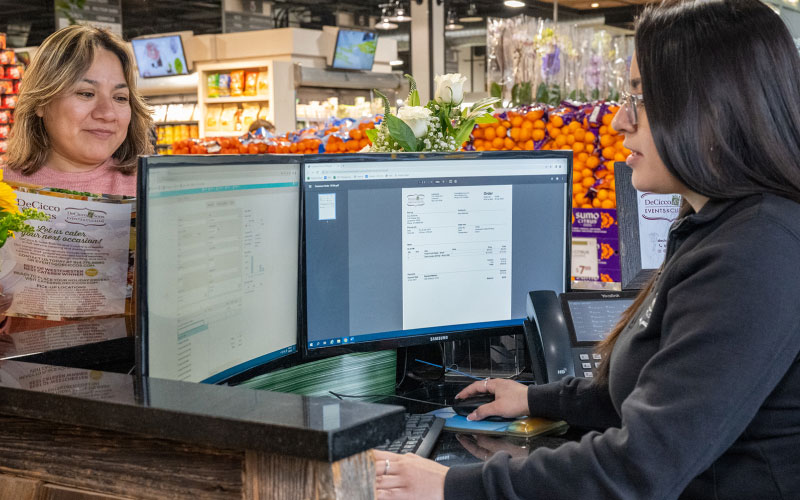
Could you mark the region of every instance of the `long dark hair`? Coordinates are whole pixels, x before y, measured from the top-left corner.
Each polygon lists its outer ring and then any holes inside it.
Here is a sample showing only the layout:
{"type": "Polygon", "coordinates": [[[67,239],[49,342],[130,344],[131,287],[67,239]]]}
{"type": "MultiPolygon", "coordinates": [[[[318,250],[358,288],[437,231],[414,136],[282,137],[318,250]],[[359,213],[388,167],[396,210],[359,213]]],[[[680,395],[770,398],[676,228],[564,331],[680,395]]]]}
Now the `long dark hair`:
{"type": "MultiPolygon", "coordinates": [[[[777,14],[759,0],[705,0],[681,1],[669,0],[656,7],[646,7],[637,21],[635,40],[636,58],[641,72],[644,108],[659,155],[669,171],[692,191],[714,199],[732,199],[759,193],[770,193],[800,202],[800,57],[786,26],[777,14]]],[[[651,282],[598,349],[607,361],[618,336],[652,287],[651,282]]],[[[596,380],[607,383],[609,363],[603,363],[596,380]]]]}

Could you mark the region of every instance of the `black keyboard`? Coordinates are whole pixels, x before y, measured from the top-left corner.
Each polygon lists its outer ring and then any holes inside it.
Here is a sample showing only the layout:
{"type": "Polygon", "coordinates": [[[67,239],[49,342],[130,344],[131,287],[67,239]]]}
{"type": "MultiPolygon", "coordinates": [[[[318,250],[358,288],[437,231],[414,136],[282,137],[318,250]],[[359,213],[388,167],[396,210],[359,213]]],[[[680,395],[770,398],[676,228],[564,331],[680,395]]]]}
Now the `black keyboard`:
{"type": "Polygon", "coordinates": [[[405,432],[401,436],[385,445],[376,447],[378,449],[403,454],[408,453],[412,453],[426,458],[430,456],[432,450],[443,428],[445,420],[431,415],[419,414],[406,414],[406,425],[405,432]]]}

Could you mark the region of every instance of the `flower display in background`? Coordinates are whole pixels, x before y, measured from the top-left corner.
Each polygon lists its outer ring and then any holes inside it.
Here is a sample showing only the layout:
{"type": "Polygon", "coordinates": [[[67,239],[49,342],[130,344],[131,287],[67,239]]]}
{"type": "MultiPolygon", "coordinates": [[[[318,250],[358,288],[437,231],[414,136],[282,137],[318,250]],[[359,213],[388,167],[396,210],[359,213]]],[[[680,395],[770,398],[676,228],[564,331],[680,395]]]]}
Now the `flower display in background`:
{"type": "Polygon", "coordinates": [[[2,180],[2,169],[0,169],[0,248],[4,245],[9,236],[14,237],[14,232],[19,232],[23,234],[29,234],[34,232],[34,228],[25,222],[28,220],[51,220],[48,215],[37,210],[30,208],[20,211],[18,207],[16,194],[12,188],[2,180]]]}
{"type": "Polygon", "coordinates": [[[459,150],[468,139],[475,125],[479,123],[493,123],[497,121],[491,114],[494,106],[500,102],[500,98],[492,97],[481,99],[469,108],[461,109],[464,97],[464,84],[467,78],[459,74],[448,74],[435,76],[436,87],[433,99],[422,107],[414,78],[410,75],[405,75],[411,87],[405,106],[401,107],[392,115],[388,99],[378,90],[374,91],[384,102],[384,118],[379,128],[365,130],[373,144],[363,150],[370,152],[450,152],[459,150]]]}

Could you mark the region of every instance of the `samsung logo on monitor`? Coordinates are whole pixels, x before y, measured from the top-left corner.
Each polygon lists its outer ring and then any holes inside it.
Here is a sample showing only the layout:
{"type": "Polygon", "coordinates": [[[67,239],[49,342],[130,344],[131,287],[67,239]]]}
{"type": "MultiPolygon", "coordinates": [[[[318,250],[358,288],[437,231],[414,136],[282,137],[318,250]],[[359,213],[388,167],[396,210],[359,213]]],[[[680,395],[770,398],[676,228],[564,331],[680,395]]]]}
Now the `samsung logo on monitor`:
{"type": "Polygon", "coordinates": [[[443,335],[441,336],[434,336],[429,339],[432,342],[440,341],[444,341],[448,340],[449,337],[447,335],[443,335]]]}

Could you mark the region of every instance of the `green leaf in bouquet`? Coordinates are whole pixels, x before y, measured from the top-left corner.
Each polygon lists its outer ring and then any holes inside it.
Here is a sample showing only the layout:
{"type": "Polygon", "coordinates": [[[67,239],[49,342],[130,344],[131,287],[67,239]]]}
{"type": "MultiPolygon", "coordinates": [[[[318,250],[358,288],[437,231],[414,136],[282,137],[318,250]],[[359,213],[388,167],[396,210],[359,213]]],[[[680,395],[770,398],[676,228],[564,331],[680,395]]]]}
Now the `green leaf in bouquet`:
{"type": "Polygon", "coordinates": [[[408,74],[403,75],[409,82],[409,95],[407,101],[407,106],[420,106],[420,99],[415,80],[412,75],[408,74]]]}
{"type": "Polygon", "coordinates": [[[490,124],[498,122],[497,118],[489,114],[485,114],[487,115],[482,115],[475,118],[474,120],[476,124],[490,124]]]}
{"type": "Polygon", "coordinates": [[[387,117],[392,114],[391,113],[391,109],[390,107],[388,98],[380,91],[376,89],[373,89],[374,94],[379,97],[383,101],[384,109],[384,116],[387,117]]]}
{"type": "Polygon", "coordinates": [[[474,119],[471,119],[464,122],[459,128],[455,136],[456,147],[460,148],[463,143],[468,139],[476,123],[474,119]]]}
{"type": "Polygon", "coordinates": [[[400,119],[392,115],[388,115],[385,117],[388,129],[390,134],[405,151],[409,152],[413,152],[417,151],[417,139],[410,127],[400,119]]]}
{"type": "Polygon", "coordinates": [[[365,133],[370,140],[374,143],[376,140],[379,132],[378,129],[372,128],[374,129],[367,129],[366,128],[365,133]]]}

